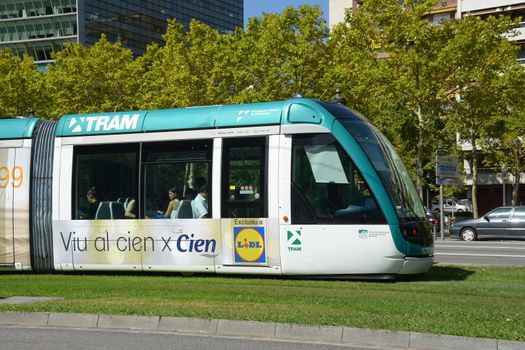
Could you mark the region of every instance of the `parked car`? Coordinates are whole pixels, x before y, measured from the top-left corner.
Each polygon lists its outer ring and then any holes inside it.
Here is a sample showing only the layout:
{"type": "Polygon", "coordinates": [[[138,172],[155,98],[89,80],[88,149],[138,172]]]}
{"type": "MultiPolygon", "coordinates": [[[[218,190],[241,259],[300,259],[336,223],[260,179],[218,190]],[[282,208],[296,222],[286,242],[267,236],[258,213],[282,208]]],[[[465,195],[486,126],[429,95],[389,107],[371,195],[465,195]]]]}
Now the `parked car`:
{"type": "Polygon", "coordinates": [[[525,206],[513,207],[507,206],[496,208],[479,218],[465,220],[454,223],[450,229],[450,235],[458,237],[466,241],[470,241],[480,239],[525,239],[525,206]]]}
{"type": "MultiPolygon", "coordinates": [[[[453,199],[449,199],[445,198],[443,200],[443,206],[444,212],[463,212],[467,211],[467,207],[458,203],[453,199]]],[[[439,200],[435,197],[432,201],[432,209],[435,213],[440,211],[439,200]]]]}

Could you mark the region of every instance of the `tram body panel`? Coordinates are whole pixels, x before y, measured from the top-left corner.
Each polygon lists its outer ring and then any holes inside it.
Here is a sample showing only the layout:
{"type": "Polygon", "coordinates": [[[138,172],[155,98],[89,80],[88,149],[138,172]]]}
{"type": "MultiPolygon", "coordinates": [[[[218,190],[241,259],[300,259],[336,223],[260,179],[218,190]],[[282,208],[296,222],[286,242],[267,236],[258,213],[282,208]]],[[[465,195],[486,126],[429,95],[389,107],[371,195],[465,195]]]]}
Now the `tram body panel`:
{"type": "Polygon", "coordinates": [[[55,264],[58,270],[98,270],[147,271],[202,272],[274,274],[281,274],[278,224],[276,219],[252,218],[240,219],[148,220],[94,220],[90,221],[74,220],[55,221],[53,225],[55,234],[53,243],[55,264]]]}
{"type": "Polygon", "coordinates": [[[31,269],[30,251],[29,247],[30,233],[30,186],[29,182],[31,167],[31,140],[24,140],[24,147],[16,149],[15,162],[12,172],[13,190],[13,224],[15,240],[14,244],[15,266],[20,265],[22,269],[31,269]]]}
{"type": "Polygon", "coordinates": [[[267,274],[281,274],[281,261],[279,235],[279,227],[277,219],[257,218],[239,218],[237,219],[221,219],[221,250],[217,256],[216,260],[217,264],[216,268],[216,272],[221,273],[244,273],[267,274]]]}
{"type": "Polygon", "coordinates": [[[31,140],[16,140],[9,145],[21,147],[4,148],[0,149],[0,265],[11,265],[18,269],[31,269],[29,234],[30,230],[29,199],[29,193],[30,189],[29,182],[30,176],[31,140]]]}
{"type": "Polygon", "coordinates": [[[14,242],[13,219],[13,188],[8,185],[7,181],[14,166],[14,162],[16,149],[13,148],[0,149],[0,174],[3,180],[0,186],[0,264],[7,265],[13,265],[15,261],[14,254],[14,242]]]}
{"type": "Polygon", "coordinates": [[[53,221],[58,220],[72,220],[71,213],[72,192],[73,180],[73,154],[74,150],[72,145],[63,145],[60,138],[55,143],[55,150],[54,157],[55,161],[53,169],[53,206],[52,215],[53,221]]]}
{"type": "Polygon", "coordinates": [[[378,273],[385,274],[397,274],[404,263],[404,256],[395,247],[388,225],[282,225],[281,230],[281,245],[283,274],[300,275],[319,275],[374,274],[378,273]]]}
{"type": "Polygon", "coordinates": [[[55,266],[59,266],[63,269],[71,268],[76,271],[85,270],[167,271],[215,272],[215,260],[220,248],[220,222],[216,219],[202,219],[197,220],[67,220],[54,222],[54,248],[55,266]]]}

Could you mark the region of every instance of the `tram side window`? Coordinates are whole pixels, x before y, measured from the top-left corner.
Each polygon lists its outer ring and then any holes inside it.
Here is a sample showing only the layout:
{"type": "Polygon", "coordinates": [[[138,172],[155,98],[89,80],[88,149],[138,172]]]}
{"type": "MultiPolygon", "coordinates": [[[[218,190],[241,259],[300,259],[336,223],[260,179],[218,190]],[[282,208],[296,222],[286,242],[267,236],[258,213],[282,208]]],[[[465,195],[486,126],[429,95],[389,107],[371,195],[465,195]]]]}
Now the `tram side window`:
{"type": "Polygon", "coordinates": [[[106,145],[102,146],[75,146],[75,167],[73,213],[74,219],[132,219],[137,217],[138,181],[138,145],[106,145]]]}
{"type": "Polygon", "coordinates": [[[315,134],[313,135],[298,135],[293,137],[292,174],[292,224],[299,224],[318,223],[335,224],[385,223],[385,221],[372,193],[350,158],[331,134],[315,134]]]}
{"type": "Polygon", "coordinates": [[[224,139],[223,148],[222,190],[221,209],[223,218],[260,218],[267,217],[266,187],[266,171],[267,167],[266,152],[266,145],[267,139],[264,137],[250,137],[246,138],[240,138],[224,139]]]}
{"type": "Polygon", "coordinates": [[[211,178],[212,140],[192,140],[186,141],[163,142],[144,144],[143,151],[144,216],[148,219],[162,219],[167,218],[178,219],[211,218],[211,178]]]}

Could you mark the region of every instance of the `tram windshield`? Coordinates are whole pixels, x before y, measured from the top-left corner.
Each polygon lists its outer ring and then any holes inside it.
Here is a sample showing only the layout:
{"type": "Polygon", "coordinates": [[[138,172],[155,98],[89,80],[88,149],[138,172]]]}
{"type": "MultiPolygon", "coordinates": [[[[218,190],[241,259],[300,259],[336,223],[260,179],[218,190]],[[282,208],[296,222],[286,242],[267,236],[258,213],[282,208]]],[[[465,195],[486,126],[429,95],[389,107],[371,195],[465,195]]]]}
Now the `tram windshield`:
{"type": "Polygon", "coordinates": [[[425,210],[410,176],[398,154],[386,137],[367,121],[349,109],[343,106],[334,104],[321,103],[323,107],[332,113],[345,127],[353,136],[363,149],[372,163],[388,193],[396,210],[398,218],[407,220],[426,217],[425,210]]]}

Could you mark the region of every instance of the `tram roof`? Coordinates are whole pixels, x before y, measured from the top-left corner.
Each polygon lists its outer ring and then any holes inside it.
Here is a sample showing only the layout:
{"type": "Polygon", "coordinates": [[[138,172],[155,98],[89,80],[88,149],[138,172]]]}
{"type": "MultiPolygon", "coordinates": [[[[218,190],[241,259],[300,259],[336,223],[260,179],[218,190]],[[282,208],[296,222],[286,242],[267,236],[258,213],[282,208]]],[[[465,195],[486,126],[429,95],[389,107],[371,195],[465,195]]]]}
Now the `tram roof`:
{"type": "Polygon", "coordinates": [[[285,101],[255,103],[253,104],[224,105],[155,110],[65,115],[59,121],[56,132],[56,136],[75,136],[109,134],[133,133],[202,129],[208,129],[230,127],[238,127],[300,123],[326,124],[329,129],[334,118],[316,101],[304,98],[295,98],[285,101]]]}
{"type": "Polygon", "coordinates": [[[1,118],[0,139],[20,139],[31,138],[34,130],[35,126],[40,119],[33,117],[28,118],[22,117],[20,118],[1,118]]]}

